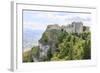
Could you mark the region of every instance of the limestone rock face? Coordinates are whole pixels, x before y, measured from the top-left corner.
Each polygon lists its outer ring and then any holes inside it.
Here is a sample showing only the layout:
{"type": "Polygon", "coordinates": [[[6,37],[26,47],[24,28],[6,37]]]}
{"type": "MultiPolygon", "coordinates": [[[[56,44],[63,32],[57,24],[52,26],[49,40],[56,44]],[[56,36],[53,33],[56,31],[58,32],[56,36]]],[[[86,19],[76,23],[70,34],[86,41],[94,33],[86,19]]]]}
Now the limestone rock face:
{"type": "Polygon", "coordinates": [[[63,32],[74,33],[82,33],[82,32],[90,29],[82,25],[84,24],[81,22],[72,22],[71,24],[60,26],[58,24],[48,25],[45,32],[43,34],[40,40],[39,41],[39,46],[38,44],[39,48],[38,60],[41,61],[45,61],[46,60],[47,62],[48,58],[48,54],[51,55],[55,53],[58,49],[57,43],[58,45],[59,41],[57,40],[61,39],[59,37],[61,36],[63,32]]]}
{"type": "Polygon", "coordinates": [[[54,24],[52,25],[48,25],[46,30],[51,30],[56,29],[57,30],[61,30],[61,28],[58,24],[54,24]]]}

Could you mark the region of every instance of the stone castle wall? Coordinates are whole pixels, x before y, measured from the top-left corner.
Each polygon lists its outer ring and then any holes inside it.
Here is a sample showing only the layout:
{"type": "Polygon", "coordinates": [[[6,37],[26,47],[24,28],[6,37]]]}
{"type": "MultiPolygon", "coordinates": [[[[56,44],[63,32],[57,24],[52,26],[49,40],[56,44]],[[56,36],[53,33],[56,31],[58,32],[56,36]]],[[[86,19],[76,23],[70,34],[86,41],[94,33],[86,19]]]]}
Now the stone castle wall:
{"type": "Polygon", "coordinates": [[[58,24],[52,25],[48,25],[47,28],[49,30],[55,29],[58,30],[63,30],[69,33],[82,33],[83,31],[83,23],[81,22],[72,22],[72,23],[65,26],[66,25],[60,26],[58,24]]]}

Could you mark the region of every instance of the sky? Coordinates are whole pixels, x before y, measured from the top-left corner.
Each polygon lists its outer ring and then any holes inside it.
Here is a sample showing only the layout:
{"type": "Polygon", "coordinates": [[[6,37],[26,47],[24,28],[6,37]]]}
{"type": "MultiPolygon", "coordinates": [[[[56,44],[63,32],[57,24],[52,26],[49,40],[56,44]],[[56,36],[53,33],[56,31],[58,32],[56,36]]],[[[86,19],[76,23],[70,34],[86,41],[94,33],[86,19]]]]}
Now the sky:
{"type": "Polygon", "coordinates": [[[58,24],[59,26],[71,24],[73,21],[79,21],[83,22],[83,25],[90,26],[91,26],[91,14],[75,13],[61,12],[54,12],[40,11],[23,11],[23,48],[33,48],[31,47],[36,46],[38,45],[38,41],[42,36],[42,35],[45,30],[48,24],[49,25],[54,24],[58,24]]]}
{"type": "Polygon", "coordinates": [[[85,24],[83,25],[87,25],[90,26],[91,24],[91,14],[76,13],[72,13],[62,12],[53,12],[39,11],[24,11],[23,14],[23,22],[24,26],[22,27],[31,29],[35,30],[36,29],[43,29],[41,30],[45,29],[48,24],[55,24],[64,25],[71,24],[72,21],[81,21],[85,24]]]}

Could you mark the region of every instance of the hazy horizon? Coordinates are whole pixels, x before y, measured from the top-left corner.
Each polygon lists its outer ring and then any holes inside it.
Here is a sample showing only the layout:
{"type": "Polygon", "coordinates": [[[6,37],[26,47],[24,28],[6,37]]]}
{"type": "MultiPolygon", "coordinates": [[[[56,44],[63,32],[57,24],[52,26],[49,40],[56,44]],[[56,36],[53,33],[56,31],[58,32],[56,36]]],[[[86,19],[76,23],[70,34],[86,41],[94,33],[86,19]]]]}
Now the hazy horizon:
{"type": "Polygon", "coordinates": [[[23,43],[23,49],[28,48],[30,48],[38,44],[38,41],[41,37],[47,26],[47,25],[52,24],[57,24],[61,26],[61,25],[65,25],[69,24],[73,21],[79,21],[83,22],[83,24],[87,26],[91,26],[91,14],[74,13],[60,12],[53,12],[39,11],[23,11],[23,41],[22,39],[23,43]]]}

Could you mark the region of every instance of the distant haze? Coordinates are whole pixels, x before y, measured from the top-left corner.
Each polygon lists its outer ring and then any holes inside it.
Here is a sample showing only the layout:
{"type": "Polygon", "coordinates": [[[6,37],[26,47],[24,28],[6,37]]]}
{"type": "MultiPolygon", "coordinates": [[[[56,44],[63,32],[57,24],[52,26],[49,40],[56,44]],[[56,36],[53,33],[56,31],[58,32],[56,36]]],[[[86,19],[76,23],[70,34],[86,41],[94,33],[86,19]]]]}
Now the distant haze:
{"type": "Polygon", "coordinates": [[[37,46],[38,45],[38,41],[41,37],[47,26],[47,25],[52,24],[59,24],[61,27],[61,25],[65,25],[69,24],[74,21],[79,21],[83,22],[83,24],[87,26],[91,26],[91,14],[76,13],[59,12],[53,12],[39,11],[23,11],[23,41],[22,39],[23,43],[23,49],[32,48],[33,46],[37,46]]]}

